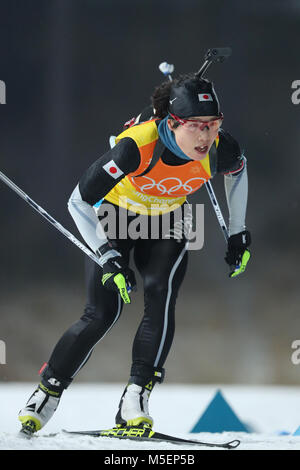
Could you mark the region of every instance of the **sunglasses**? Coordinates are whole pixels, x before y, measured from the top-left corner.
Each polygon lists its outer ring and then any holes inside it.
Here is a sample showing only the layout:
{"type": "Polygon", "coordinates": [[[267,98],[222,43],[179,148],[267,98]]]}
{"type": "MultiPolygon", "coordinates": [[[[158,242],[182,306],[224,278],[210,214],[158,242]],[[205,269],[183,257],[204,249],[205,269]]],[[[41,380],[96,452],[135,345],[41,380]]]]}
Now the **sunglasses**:
{"type": "Polygon", "coordinates": [[[215,131],[219,129],[221,125],[224,118],[224,117],[223,113],[219,113],[221,114],[216,118],[210,121],[205,121],[181,118],[171,113],[169,113],[172,118],[177,122],[185,127],[185,129],[191,132],[196,132],[194,131],[199,130],[203,131],[206,127],[210,130],[211,130],[215,131]]]}

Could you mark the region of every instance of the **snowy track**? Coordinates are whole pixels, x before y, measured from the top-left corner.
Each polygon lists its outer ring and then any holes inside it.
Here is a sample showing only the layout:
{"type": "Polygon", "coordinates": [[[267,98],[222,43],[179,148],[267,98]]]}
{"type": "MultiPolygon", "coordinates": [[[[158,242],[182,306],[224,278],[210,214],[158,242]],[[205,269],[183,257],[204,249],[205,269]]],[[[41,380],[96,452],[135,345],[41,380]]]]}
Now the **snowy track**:
{"type": "MultiPolygon", "coordinates": [[[[300,387],[257,387],[213,385],[205,386],[184,386],[163,384],[155,389],[151,398],[151,412],[155,419],[154,429],[160,432],[171,434],[179,437],[195,439],[208,442],[224,442],[236,439],[241,440],[239,450],[300,450],[300,436],[291,436],[300,424],[300,387]],[[243,422],[252,425],[254,433],[243,433],[225,432],[221,434],[204,433],[194,434],[189,432],[213,397],[217,389],[221,389],[226,399],[243,422]],[[287,431],[290,435],[277,435],[281,431],[287,431]]],[[[212,449],[205,447],[176,445],[168,443],[138,442],[104,438],[94,438],[86,436],[70,436],[60,431],[64,429],[72,430],[106,428],[112,427],[117,406],[124,384],[74,384],[64,395],[54,417],[37,437],[28,440],[18,437],[19,425],[17,419],[17,413],[32,392],[35,384],[9,383],[1,383],[0,388],[0,395],[5,406],[2,410],[0,424],[0,450],[101,450],[111,453],[118,450],[131,451],[194,451],[212,449]]]]}
{"type": "MultiPolygon", "coordinates": [[[[178,451],[185,452],[189,450],[193,451],[204,450],[213,450],[208,447],[190,445],[186,446],[163,443],[151,443],[127,441],[105,438],[94,438],[83,436],[71,437],[62,432],[58,433],[55,437],[47,437],[43,434],[30,440],[25,440],[11,433],[0,432],[0,449],[13,450],[102,450],[113,452],[117,450],[124,450],[128,451],[132,450],[145,451],[178,451]]],[[[238,449],[241,450],[300,450],[300,437],[286,436],[272,436],[268,434],[262,434],[230,433],[226,432],[221,434],[211,434],[207,433],[193,434],[175,434],[181,437],[197,439],[208,442],[223,442],[235,439],[240,439],[241,443],[238,449]]],[[[222,449],[213,449],[216,450],[224,450],[222,449]]]]}

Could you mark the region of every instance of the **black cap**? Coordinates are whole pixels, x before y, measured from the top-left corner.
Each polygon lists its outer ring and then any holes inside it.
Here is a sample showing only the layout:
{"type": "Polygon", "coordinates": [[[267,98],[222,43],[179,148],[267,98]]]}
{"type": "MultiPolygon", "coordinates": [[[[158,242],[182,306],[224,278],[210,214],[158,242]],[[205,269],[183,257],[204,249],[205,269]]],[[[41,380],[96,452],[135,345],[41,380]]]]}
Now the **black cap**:
{"type": "Polygon", "coordinates": [[[169,101],[169,112],[179,117],[206,116],[216,116],[220,114],[220,109],[219,102],[212,83],[205,79],[193,77],[176,81],[172,84],[169,101]]]}

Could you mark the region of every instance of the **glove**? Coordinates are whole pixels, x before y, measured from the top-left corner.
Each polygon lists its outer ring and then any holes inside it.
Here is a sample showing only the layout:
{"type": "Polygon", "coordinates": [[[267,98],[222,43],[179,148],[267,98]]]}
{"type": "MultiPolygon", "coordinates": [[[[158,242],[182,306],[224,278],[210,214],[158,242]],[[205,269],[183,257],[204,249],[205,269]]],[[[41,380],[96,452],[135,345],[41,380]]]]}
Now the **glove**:
{"type": "Polygon", "coordinates": [[[121,254],[113,248],[112,244],[109,242],[99,248],[96,253],[100,258],[100,264],[103,269],[102,282],[103,286],[110,290],[117,291],[120,295],[125,304],[131,303],[129,292],[137,290],[136,285],[136,281],[134,273],[126,264],[121,254]]]}
{"type": "Polygon", "coordinates": [[[229,265],[231,270],[229,276],[232,278],[237,276],[245,271],[247,264],[250,258],[250,252],[247,248],[251,243],[251,236],[249,231],[244,231],[237,234],[230,236],[228,240],[228,246],[225,259],[226,263],[229,265]]]}

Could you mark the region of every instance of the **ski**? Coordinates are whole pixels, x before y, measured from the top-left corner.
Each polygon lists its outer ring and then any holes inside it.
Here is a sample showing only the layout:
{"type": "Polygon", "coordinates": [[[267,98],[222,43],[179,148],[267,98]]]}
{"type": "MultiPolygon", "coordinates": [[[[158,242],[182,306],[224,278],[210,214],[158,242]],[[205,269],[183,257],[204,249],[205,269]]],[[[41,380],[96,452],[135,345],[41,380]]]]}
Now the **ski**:
{"type": "Polygon", "coordinates": [[[239,446],[240,442],[238,439],[223,443],[213,443],[187,439],[173,436],[157,432],[153,430],[149,427],[143,426],[136,427],[132,426],[126,426],[124,427],[117,427],[105,430],[83,431],[72,431],[62,430],[66,433],[72,435],[85,435],[95,437],[103,437],[132,440],[137,441],[166,442],[181,445],[193,445],[229,449],[233,449],[239,446]]]}

